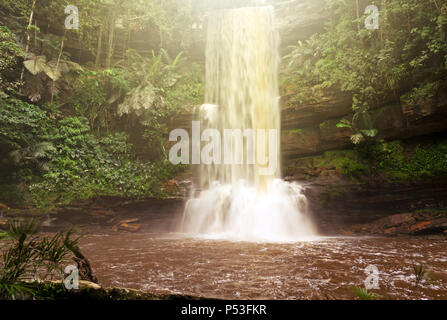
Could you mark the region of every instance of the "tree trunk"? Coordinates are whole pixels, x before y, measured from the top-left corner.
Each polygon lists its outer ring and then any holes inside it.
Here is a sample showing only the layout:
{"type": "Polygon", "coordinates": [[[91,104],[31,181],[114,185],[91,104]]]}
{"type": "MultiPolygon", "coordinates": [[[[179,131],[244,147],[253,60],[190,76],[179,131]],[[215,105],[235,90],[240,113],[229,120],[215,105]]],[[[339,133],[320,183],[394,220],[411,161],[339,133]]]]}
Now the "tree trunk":
{"type": "Polygon", "coordinates": [[[80,31],[79,34],[79,44],[78,59],[78,63],[81,64],[82,54],[82,45],[83,35],[80,31]]]}
{"type": "Polygon", "coordinates": [[[129,27],[129,29],[126,42],[126,50],[124,52],[124,61],[127,61],[127,57],[126,53],[130,46],[131,37],[131,33],[132,31],[129,27]]]}
{"type": "MultiPolygon", "coordinates": [[[[126,60],[126,53],[129,47],[130,40],[131,34],[130,21],[129,23],[128,21],[129,25],[127,25],[127,34],[126,39],[123,50],[123,58],[125,62],[126,60]]],[[[130,17],[130,9],[128,9],[127,13],[127,17],[130,17]]]]}
{"type": "Polygon", "coordinates": [[[78,247],[75,248],[72,248],[71,250],[75,257],[73,259],[77,264],[77,266],[79,273],[81,279],[95,283],[98,283],[98,279],[94,275],[89,261],[82,253],[78,247]]]}
{"type": "Polygon", "coordinates": [[[115,9],[111,9],[113,10],[109,26],[108,46],[108,51],[107,55],[106,66],[108,68],[110,68],[114,50],[115,26],[115,9]]]}
{"type": "MultiPolygon", "coordinates": [[[[26,37],[26,41],[25,52],[26,54],[29,50],[29,48],[31,37],[29,30],[29,29],[32,25],[36,3],[37,0],[34,0],[32,6],[29,18],[29,20],[26,31],[27,36],[26,37]]],[[[24,76],[25,68],[23,65],[21,73],[20,80],[22,83],[24,76]]]]}
{"type": "Polygon", "coordinates": [[[104,32],[104,23],[101,23],[100,26],[99,36],[98,40],[96,56],[95,66],[97,67],[99,66],[101,62],[102,46],[102,40],[104,32]]]}
{"type": "MultiPolygon", "coordinates": [[[[65,29],[63,37],[61,41],[61,44],[58,59],[56,65],[55,74],[57,73],[62,55],[64,47],[64,43],[66,34],[66,29],[65,29]]],[[[53,79],[51,93],[51,102],[52,104],[54,100],[54,96],[55,86],[56,80],[53,79]]]]}
{"type": "Polygon", "coordinates": [[[35,29],[34,30],[34,48],[37,48],[37,20],[35,20],[34,25],[35,29]]]}
{"type": "Polygon", "coordinates": [[[360,13],[359,0],[356,0],[356,9],[357,21],[358,19],[357,23],[358,31],[359,33],[361,29],[359,18],[360,20],[360,13]]]}

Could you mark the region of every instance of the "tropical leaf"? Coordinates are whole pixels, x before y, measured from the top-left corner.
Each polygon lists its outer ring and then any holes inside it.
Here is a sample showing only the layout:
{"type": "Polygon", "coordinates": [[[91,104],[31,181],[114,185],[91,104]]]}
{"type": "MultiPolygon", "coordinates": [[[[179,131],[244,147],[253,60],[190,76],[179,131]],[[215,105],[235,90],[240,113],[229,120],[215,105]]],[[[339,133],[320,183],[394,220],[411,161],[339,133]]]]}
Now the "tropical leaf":
{"type": "Polygon", "coordinates": [[[364,136],[360,133],[356,134],[355,134],[351,136],[351,140],[353,144],[358,145],[364,141],[365,140],[364,136]]]}
{"type": "Polygon", "coordinates": [[[361,134],[362,133],[366,136],[372,138],[373,138],[378,135],[378,130],[376,129],[372,129],[368,130],[361,130],[361,134]]]}
{"type": "Polygon", "coordinates": [[[44,70],[47,76],[54,81],[58,81],[64,73],[68,73],[70,70],[66,62],[62,62],[62,61],[58,64],[57,60],[50,60],[52,61],[48,62],[44,70]]]}
{"type": "Polygon", "coordinates": [[[345,123],[339,123],[335,126],[338,128],[347,128],[351,129],[353,128],[352,125],[345,123]]]}
{"type": "Polygon", "coordinates": [[[154,88],[152,85],[148,85],[144,87],[139,87],[132,91],[126,98],[123,103],[119,105],[118,109],[118,113],[120,116],[134,112],[138,116],[142,116],[145,110],[149,110],[152,106],[156,98],[156,93],[154,88]]]}
{"type": "Polygon", "coordinates": [[[49,158],[50,153],[56,150],[52,144],[48,142],[41,142],[43,143],[38,143],[25,148],[15,150],[9,153],[9,156],[13,164],[17,165],[24,164],[30,161],[34,161],[43,167],[46,163],[41,161],[49,158]]]}
{"type": "Polygon", "coordinates": [[[376,300],[380,298],[380,295],[374,293],[369,291],[367,288],[363,288],[361,287],[356,286],[351,288],[351,290],[357,295],[360,300],[376,300]]]}
{"type": "Polygon", "coordinates": [[[24,59],[27,60],[32,60],[36,58],[36,55],[34,53],[30,52],[26,52],[25,54],[24,52],[24,59]]]}
{"type": "Polygon", "coordinates": [[[46,65],[44,69],[45,74],[52,80],[54,81],[58,81],[62,75],[61,71],[57,68],[54,67],[54,68],[48,65],[46,65]]]}
{"type": "MultiPolygon", "coordinates": [[[[57,68],[60,72],[64,74],[64,73],[68,73],[70,71],[70,67],[68,66],[67,61],[64,60],[64,61],[61,60],[58,65],[56,58],[55,59],[48,62],[48,66],[49,66],[54,69],[56,69],[57,68]]],[[[71,63],[74,64],[76,63],[71,63]]]]}
{"type": "Polygon", "coordinates": [[[24,65],[25,67],[31,74],[36,75],[40,73],[41,72],[45,71],[46,66],[46,61],[47,61],[45,56],[37,56],[33,59],[24,61],[24,65]]]}
{"type": "Polygon", "coordinates": [[[66,61],[65,62],[66,66],[67,65],[69,71],[78,71],[82,72],[84,70],[80,64],[79,66],[79,64],[72,61],[68,61],[70,60],[66,61]]]}

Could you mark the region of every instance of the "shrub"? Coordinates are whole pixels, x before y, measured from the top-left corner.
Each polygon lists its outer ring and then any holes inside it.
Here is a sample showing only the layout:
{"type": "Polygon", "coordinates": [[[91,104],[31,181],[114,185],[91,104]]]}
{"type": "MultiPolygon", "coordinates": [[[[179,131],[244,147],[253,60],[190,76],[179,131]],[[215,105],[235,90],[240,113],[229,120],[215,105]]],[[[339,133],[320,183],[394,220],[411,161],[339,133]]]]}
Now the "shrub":
{"type": "Polygon", "coordinates": [[[67,204],[74,200],[81,200],[101,196],[118,196],[132,198],[163,196],[162,186],[163,182],[170,179],[174,173],[180,169],[165,161],[161,161],[153,163],[146,163],[136,158],[133,147],[128,141],[128,136],[123,133],[117,133],[98,139],[91,133],[87,119],[82,117],[67,117],[59,122],[58,132],[50,139],[56,149],[49,165],[51,170],[43,176],[40,182],[32,184],[31,189],[36,205],[41,208],[49,208],[55,203],[67,204]]]}
{"type": "Polygon", "coordinates": [[[18,77],[19,79],[19,74],[18,70],[20,70],[19,66],[20,60],[24,54],[22,50],[18,45],[15,40],[15,36],[8,28],[4,26],[0,26],[0,94],[2,89],[8,91],[17,89],[19,84],[18,77]]]}
{"type": "Polygon", "coordinates": [[[405,154],[403,144],[398,141],[388,143],[383,143],[375,145],[372,152],[373,160],[378,170],[384,172],[389,178],[397,180],[412,179],[417,180],[426,177],[433,177],[447,173],[447,141],[436,142],[426,146],[417,146],[411,154],[405,154]]]}
{"type": "Polygon", "coordinates": [[[58,233],[51,237],[38,237],[39,224],[32,220],[27,222],[12,222],[9,230],[1,241],[2,247],[2,255],[0,261],[0,299],[25,299],[29,297],[38,298],[46,298],[32,286],[31,282],[36,281],[60,279],[64,276],[64,263],[73,257],[73,249],[77,247],[78,239],[72,239],[72,232],[62,233],[58,233]]]}

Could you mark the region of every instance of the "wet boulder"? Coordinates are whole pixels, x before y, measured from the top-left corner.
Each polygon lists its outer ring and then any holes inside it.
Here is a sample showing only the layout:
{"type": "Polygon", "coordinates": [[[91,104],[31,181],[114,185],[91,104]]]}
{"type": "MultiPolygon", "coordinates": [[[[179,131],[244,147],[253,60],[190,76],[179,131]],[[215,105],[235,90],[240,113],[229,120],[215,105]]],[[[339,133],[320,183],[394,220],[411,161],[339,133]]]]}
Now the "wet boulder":
{"type": "Polygon", "coordinates": [[[113,227],[113,230],[116,232],[120,231],[133,232],[137,232],[141,230],[142,226],[143,225],[139,224],[135,223],[139,221],[138,217],[134,219],[123,220],[113,227]]]}

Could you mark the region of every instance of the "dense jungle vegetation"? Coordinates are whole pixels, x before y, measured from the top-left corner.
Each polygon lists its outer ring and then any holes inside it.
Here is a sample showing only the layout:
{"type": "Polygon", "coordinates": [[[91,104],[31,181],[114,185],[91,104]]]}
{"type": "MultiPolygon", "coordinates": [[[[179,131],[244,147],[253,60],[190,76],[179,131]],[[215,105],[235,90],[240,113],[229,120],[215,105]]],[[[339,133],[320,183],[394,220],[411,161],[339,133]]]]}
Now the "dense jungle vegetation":
{"type": "Polygon", "coordinates": [[[130,198],[165,196],[163,184],[182,168],[171,166],[166,157],[163,138],[167,131],[166,122],[184,106],[202,103],[202,71],[200,66],[187,60],[181,50],[186,49],[192,18],[192,10],[188,2],[147,0],[120,1],[2,0],[0,4],[0,124],[0,200],[10,205],[32,205],[42,208],[49,208],[57,203],[67,203],[77,199],[86,199],[98,196],[118,196],[130,198]],[[132,35],[149,33],[155,39],[153,49],[147,52],[130,47],[132,35]],[[66,29],[63,24],[68,16],[65,9],[69,4],[79,7],[79,29],[66,29]]]}
{"type": "Polygon", "coordinates": [[[410,155],[405,153],[401,141],[386,142],[379,138],[379,131],[374,126],[372,112],[381,108],[384,104],[392,102],[418,108],[435,105],[435,98],[446,89],[447,71],[447,2],[440,0],[425,0],[356,1],[332,0],[327,2],[327,11],[332,12],[323,32],[314,34],[307,40],[290,47],[290,53],[286,56],[282,77],[282,94],[293,93],[298,104],[318,102],[324,91],[344,92],[352,96],[352,117],[343,119],[337,124],[338,128],[349,128],[352,132],[351,140],[363,160],[353,162],[348,158],[343,159],[344,166],[343,172],[349,175],[370,172],[372,167],[387,173],[390,178],[417,178],[447,173],[447,141],[439,138],[426,148],[413,148],[410,155]],[[379,10],[378,30],[365,28],[365,21],[370,13],[364,13],[364,8],[371,4],[375,4],[379,10]]]}
{"type": "Polygon", "coordinates": [[[365,28],[365,19],[369,16],[362,11],[369,2],[361,1],[354,2],[342,0],[327,1],[327,9],[333,13],[325,28],[325,32],[315,34],[305,41],[291,48],[291,52],[286,58],[287,64],[283,82],[284,92],[295,91],[300,102],[318,100],[318,92],[323,89],[334,89],[352,94],[353,119],[347,119],[339,126],[352,128],[355,133],[352,138],[354,143],[359,143],[369,137],[373,137],[378,133],[371,127],[370,110],[378,107],[388,100],[397,99],[412,104],[431,104],[442,82],[447,76],[447,3],[439,0],[379,1],[379,25],[377,30],[365,28]]]}
{"type": "MultiPolygon", "coordinates": [[[[37,208],[39,212],[49,212],[56,207],[99,197],[118,197],[128,199],[161,198],[170,197],[172,182],[186,168],[172,165],[167,158],[167,134],[174,119],[185,110],[203,103],[204,63],[190,52],[201,49],[193,35],[196,29],[204,33],[198,7],[208,0],[0,0],[0,218],[5,208],[37,208]],[[66,29],[66,19],[73,13],[65,11],[68,5],[79,7],[79,28],[66,29]]],[[[299,167],[312,179],[325,170],[334,170],[360,184],[377,176],[393,182],[438,178],[447,176],[447,137],[439,132],[407,148],[408,142],[381,138],[379,130],[375,127],[372,113],[391,103],[416,107],[435,106],[435,101],[447,87],[447,0],[328,0],[324,11],[328,20],[323,30],[291,47],[282,61],[281,94],[294,96],[296,106],[319,102],[329,91],[351,96],[352,115],[339,121],[337,129],[350,131],[352,148],[348,150],[332,150],[299,157],[289,176],[299,167]],[[364,7],[376,4],[380,11],[379,29],[366,29],[364,7]]],[[[1,267],[0,274],[0,299],[54,299],[67,293],[64,287],[47,285],[44,280],[60,280],[64,273],[62,267],[67,261],[81,263],[77,237],[71,231],[50,236],[40,234],[37,222],[10,221],[8,231],[0,232],[1,267]]],[[[338,185],[334,194],[342,193],[338,185]]]]}
{"type": "MultiPolygon", "coordinates": [[[[35,206],[48,209],[57,204],[103,196],[116,196],[129,198],[162,197],[167,195],[163,185],[182,169],[171,165],[166,158],[166,136],[169,121],[185,107],[203,103],[203,67],[184,53],[194,47],[192,26],[198,22],[195,1],[165,0],[94,0],[0,0],[0,12],[0,202],[13,206],[35,206]],[[79,29],[67,29],[63,26],[68,15],[64,10],[69,4],[79,7],[79,29]],[[149,47],[136,41],[146,34],[149,47]]],[[[412,105],[430,105],[447,79],[447,3],[442,0],[406,0],[372,1],[380,8],[380,27],[376,31],[364,28],[366,15],[362,11],[370,1],[330,0],[325,9],[329,18],[324,31],[316,34],[292,47],[284,59],[281,85],[283,94],[293,93],[298,103],[318,101],[323,90],[351,93],[353,116],[340,121],[338,127],[352,129],[352,141],[367,158],[375,160],[375,166],[392,172],[394,176],[411,176],[417,173],[400,174],[405,168],[395,168],[399,163],[409,165],[397,144],[387,144],[377,139],[378,131],[372,123],[371,112],[387,101],[396,101],[412,105]]],[[[444,142],[433,145],[429,152],[419,152],[415,159],[418,168],[435,167],[431,174],[447,171],[444,142]]],[[[346,173],[367,172],[362,163],[357,164],[347,163],[346,173]]]]}

